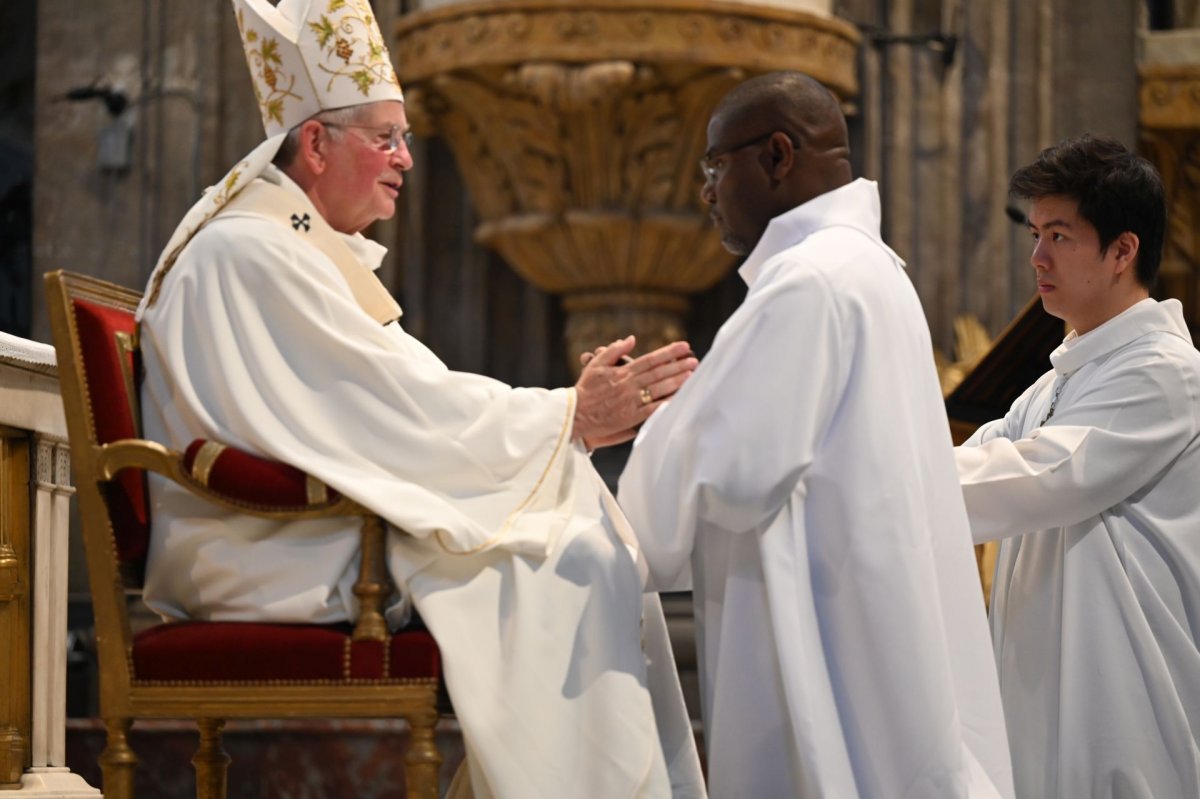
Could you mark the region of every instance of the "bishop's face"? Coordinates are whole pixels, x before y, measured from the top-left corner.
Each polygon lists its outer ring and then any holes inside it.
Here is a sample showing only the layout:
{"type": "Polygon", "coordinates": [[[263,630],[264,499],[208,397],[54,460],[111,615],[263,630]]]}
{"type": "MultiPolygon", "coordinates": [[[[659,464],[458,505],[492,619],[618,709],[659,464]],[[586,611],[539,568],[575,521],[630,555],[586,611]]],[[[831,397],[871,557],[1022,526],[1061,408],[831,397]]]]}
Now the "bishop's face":
{"type": "Polygon", "coordinates": [[[328,151],[328,178],[325,214],[332,227],[344,233],[358,233],[375,221],[393,216],[404,173],[413,166],[413,160],[402,134],[409,130],[403,103],[396,101],[385,101],[366,106],[351,125],[328,124],[334,131],[328,151]],[[397,135],[398,147],[390,152],[392,142],[397,135]]]}

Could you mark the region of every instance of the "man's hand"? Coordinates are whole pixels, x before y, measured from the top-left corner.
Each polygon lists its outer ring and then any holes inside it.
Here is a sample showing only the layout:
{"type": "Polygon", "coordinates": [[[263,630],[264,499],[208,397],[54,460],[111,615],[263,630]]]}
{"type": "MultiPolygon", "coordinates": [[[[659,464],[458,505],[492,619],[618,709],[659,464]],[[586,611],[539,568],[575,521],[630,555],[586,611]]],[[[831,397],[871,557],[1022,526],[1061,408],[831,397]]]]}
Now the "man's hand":
{"type": "Polygon", "coordinates": [[[634,437],[637,427],[680,388],[699,363],[686,342],[675,342],[635,359],[627,357],[637,342],[632,335],[592,352],[584,353],[581,358],[584,368],[575,386],[577,398],[574,425],[574,438],[582,438],[590,449],[624,442],[634,437]]]}

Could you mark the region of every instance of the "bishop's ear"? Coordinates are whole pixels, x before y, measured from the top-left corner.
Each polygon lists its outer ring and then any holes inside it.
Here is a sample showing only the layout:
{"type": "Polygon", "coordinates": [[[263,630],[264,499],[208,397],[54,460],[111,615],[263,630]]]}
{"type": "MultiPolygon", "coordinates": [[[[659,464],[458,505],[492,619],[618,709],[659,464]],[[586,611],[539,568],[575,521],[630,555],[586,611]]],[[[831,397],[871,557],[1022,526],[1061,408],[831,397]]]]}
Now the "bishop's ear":
{"type": "Polygon", "coordinates": [[[302,160],[308,171],[318,175],[324,171],[327,162],[328,150],[331,144],[331,137],[328,128],[318,120],[306,120],[301,126],[298,145],[297,160],[302,160]]]}

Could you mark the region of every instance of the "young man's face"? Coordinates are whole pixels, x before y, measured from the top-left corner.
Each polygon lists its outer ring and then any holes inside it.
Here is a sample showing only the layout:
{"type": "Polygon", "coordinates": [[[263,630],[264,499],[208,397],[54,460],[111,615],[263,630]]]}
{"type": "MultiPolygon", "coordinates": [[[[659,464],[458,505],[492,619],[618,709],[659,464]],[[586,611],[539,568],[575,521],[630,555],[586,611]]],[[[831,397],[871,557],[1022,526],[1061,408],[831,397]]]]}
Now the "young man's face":
{"type": "Polygon", "coordinates": [[[1028,227],[1034,238],[1034,247],[1030,260],[1036,271],[1037,287],[1046,312],[1063,320],[1081,335],[1095,328],[1114,315],[1114,296],[1117,287],[1116,246],[1112,245],[1102,254],[1097,230],[1079,214],[1077,201],[1066,197],[1053,195],[1033,200],[1028,216],[1028,227]]]}

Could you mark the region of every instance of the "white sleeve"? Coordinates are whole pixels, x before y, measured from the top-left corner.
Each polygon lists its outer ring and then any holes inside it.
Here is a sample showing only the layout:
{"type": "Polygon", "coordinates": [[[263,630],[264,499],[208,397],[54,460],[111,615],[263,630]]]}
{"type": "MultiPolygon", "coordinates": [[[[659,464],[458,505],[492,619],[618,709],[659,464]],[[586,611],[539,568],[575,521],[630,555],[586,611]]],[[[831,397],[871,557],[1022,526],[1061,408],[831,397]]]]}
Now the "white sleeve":
{"type": "Polygon", "coordinates": [[[752,293],[722,329],[710,352],[677,396],[657,413],[637,443],[620,480],[619,500],[638,536],[656,585],[676,585],[687,569],[697,530],[703,528],[739,533],[760,529],[775,517],[811,464],[822,431],[826,430],[850,368],[841,355],[854,349],[839,321],[833,294],[817,273],[752,293]]]}
{"type": "Polygon", "coordinates": [[[318,250],[296,246],[273,222],[232,220],[214,223],[196,237],[164,283],[163,297],[143,318],[143,349],[148,364],[162,367],[147,384],[158,405],[189,421],[171,427],[190,435],[202,435],[300,467],[342,493],[384,515],[393,525],[418,538],[432,537],[451,553],[500,545],[515,548],[539,546],[547,528],[562,524],[557,499],[569,454],[574,390],[519,389],[481,376],[452,371],[392,325],[382,327],[359,308],[340,274],[318,250]]]}
{"type": "Polygon", "coordinates": [[[1002,437],[1012,439],[1018,437],[1022,426],[1022,420],[1028,411],[1028,406],[1038,389],[1043,383],[1052,378],[1053,372],[1041,378],[1028,388],[1013,402],[1005,416],[983,424],[965,441],[959,447],[976,447],[998,437],[1002,437]]]}
{"type": "Polygon", "coordinates": [[[1152,351],[1131,352],[1105,368],[1107,375],[1057,412],[1050,423],[1019,439],[977,433],[978,445],[956,448],[956,461],[975,541],[980,542],[1078,523],[1124,501],[1157,475],[1197,434],[1197,421],[1193,411],[1196,389],[1175,360],[1152,351]]]}

